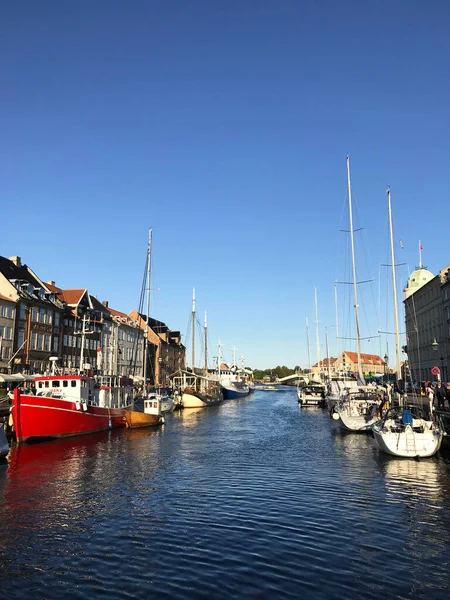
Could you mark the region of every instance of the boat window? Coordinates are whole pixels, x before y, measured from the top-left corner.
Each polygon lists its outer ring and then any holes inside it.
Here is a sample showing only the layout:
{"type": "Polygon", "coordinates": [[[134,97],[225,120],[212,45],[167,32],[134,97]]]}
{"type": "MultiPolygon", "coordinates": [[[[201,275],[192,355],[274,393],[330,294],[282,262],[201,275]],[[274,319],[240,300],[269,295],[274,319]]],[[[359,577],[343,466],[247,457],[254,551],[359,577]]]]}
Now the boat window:
{"type": "Polygon", "coordinates": [[[60,387],[60,381],[58,380],[53,380],[52,383],[52,387],[58,387],[56,388],[60,387]]]}
{"type": "Polygon", "coordinates": [[[42,382],[39,382],[38,385],[39,389],[40,388],[44,387],[42,386],[42,382]]]}
{"type": "Polygon", "coordinates": [[[49,385],[49,381],[45,381],[45,386],[46,388],[51,387],[49,385]]]}
{"type": "Polygon", "coordinates": [[[65,380],[63,382],[63,387],[68,387],[68,382],[69,381],[65,380]]]}
{"type": "Polygon", "coordinates": [[[76,387],[77,383],[76,380],[72,380],[71,383],[71,387],[76,387]]]}

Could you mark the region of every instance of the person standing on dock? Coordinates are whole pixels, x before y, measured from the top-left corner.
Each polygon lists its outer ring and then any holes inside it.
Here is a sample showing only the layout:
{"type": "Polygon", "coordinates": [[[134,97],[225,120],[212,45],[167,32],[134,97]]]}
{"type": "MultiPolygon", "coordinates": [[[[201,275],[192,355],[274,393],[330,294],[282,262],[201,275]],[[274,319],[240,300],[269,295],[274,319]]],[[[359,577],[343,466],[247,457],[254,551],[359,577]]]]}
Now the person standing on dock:
{"type": "Polygon", "coordinates": [[[441,380],[439,380],[435,388],[434,393],[434,397],[437,401],[437,406],[439,410],[440,410],[444,409],[445,405],[445,400],[447,396],[447,391],[442,384],[441,380]]]}

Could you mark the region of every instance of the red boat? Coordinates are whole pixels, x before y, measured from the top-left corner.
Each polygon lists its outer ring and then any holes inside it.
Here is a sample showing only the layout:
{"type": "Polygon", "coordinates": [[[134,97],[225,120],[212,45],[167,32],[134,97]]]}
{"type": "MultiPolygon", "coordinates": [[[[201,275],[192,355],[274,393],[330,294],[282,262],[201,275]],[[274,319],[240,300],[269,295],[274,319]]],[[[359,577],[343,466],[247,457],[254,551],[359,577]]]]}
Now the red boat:
{"type": "Polygon", "coordinates": [[[14,391],[14,398],[12,404],[12,416],[15,435],[18,443],[32,440],[75,436],[125,426],[125,411],[130,408],[132,388],[128,385],[129,381],[123,378],[115,385],[114,377],[95,378],[81,375],[59,376],[37,376],[34,381],[35,389],[33,393],[22,393],[17,387],[14,391]]]}

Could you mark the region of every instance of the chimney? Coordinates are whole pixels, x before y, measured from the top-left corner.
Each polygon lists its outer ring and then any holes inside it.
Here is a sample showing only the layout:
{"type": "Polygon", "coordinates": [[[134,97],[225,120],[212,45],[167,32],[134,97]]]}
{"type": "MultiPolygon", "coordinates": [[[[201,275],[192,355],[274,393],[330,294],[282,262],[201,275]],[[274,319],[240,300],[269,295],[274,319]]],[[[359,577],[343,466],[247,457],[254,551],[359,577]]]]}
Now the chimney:
{"type": "Polygon", "coordinates": [[[18,256],[10,256],[9,259],[12,262],[18,267],[20,267],[22,266],[21,262],[21,258],[18,256]]]}
{"type": "Polygon", "coordinates": [[[51,280],[48,280],[47,283],[48,284],[52,286],[56,287],[55,281],[51,280]]]}
{"type": "Polygon", "coordinates": [[[107,302],[109,301],[103,301],[102,303],[105,308],[108,308],[109,303],[107,302]]]}

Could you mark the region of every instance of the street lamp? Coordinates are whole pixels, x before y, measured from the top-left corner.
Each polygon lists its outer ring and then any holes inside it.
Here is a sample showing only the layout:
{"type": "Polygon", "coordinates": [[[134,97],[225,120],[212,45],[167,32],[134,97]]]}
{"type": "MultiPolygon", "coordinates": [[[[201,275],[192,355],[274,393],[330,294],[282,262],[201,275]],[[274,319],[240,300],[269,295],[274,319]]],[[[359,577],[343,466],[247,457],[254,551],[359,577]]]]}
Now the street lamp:
{"type": "Polygon", "coordinates": [[[384,378],[387,382],[387,372],[388,356],[386,353],[384,356],[384,378]]]}
{"type": "Polygon", "coordinates": [[[159,357],[158,360],[159,365],[158,376],[158,383],[160,386],[161,382],[161,369],[163,360],[162,357],[159,357]]]}
{"type": "MultiPolygon", "coordinates": [[[[434,354],[436,358],[437,357],[437,353],[439,348],[439,344],[436,339],[435,336],[431,345],[434,354]]],[[[440,373],[438,373],[437,375],[437,379],[439,382],[440,378],[440,373]]],[[[443,359],[441,359],[442,361],[443,363],[443,359]]]]}

